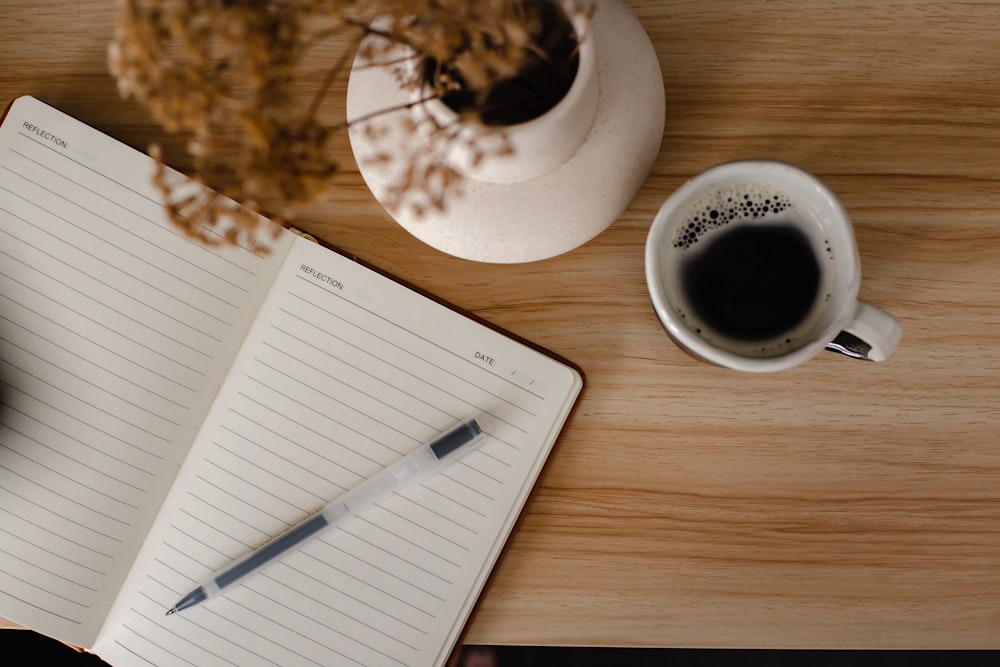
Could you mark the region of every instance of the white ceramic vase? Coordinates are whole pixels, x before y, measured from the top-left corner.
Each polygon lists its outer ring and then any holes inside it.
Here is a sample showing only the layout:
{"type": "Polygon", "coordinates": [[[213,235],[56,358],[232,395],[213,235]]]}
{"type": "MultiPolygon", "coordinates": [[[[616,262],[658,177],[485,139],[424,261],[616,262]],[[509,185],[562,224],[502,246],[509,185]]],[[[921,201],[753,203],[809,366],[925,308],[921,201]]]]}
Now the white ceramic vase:
{"type": "MultiPolygon", "coordinates": [[[[491,156],[474,166],[467,152],[457,148],[444,158],[464,176],[460,194],[448,200],[443,211],[430,210],[419,216],[408,210],[389,211],[396,221],[416,237],[444,252],[471,260],[499,263],[529,262],[559,255],[586,243],[614,222],[642,187],[659,151],[664,121],[664,89],[658,59],[641,24],[622,0],[599,0],[581,48],[577,76],[564,98],[547,113],[531,121],[506,128],[507,137],[514,150],[510,156],[491,156]]],[[[389,68],[371,67],[359,59],[354,64],[348,85],[347,118],[354,119],[415,101],[417,93],[401,89],[389,68]]],[[[352,126],[349,137],[361,172],[374,196],[381,201],[403,166],[369,159],[379,150],[378,142],[412,140],[408,137],[371,139],[361,126],[352,126]]],[[[453,120],[454,113],[436,99],[394,113],[433,114],[441,121],[453,120]]]]}

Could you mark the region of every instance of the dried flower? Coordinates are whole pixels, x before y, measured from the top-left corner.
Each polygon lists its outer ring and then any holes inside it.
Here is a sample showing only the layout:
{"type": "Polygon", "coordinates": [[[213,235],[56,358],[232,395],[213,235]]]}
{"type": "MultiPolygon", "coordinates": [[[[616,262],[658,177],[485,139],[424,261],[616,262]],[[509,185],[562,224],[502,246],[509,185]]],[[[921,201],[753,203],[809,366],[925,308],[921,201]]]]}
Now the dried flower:
{"type": "MultiPolygon", "coordinates": [[[[195,182],[176,178],[161,164],[154,181],[163,194],[171,220],[195,238],[206,243],[236,243],[263,250],[257,217],[232,202],[267,213],[281,223],[293,214],[295,206],[318,196],[337,169],[330,150],[331,138],[350,124],[322,103],[337,79],[346,75],[359,48],[370,63],[393,64],[401,85],[420,91],[420,101],[462,93],[462,118],[476,115],[488,102],[496,83],[516,77],[526,65],[546,56],[538,44],[542,17],[535,0],[122,0],[115,36],[109,47],[109,65],[122,95],[140,101],[167,131],[185,133],[195,182]]],[[[386,204],[391,208],[408,207],[417,213],[444,207],[447,196],[456,192],[462,177],[439,158],[456,142],[468,142],[467,150],[479,160],[511,150],[501,130],[484,129],[470,138],[459,123],[443,124],[427,113],[406,129],[427,139],[419,148],[388,145],[373,158],[405,165],[399,182],[390,188],[386,204]]],[[[375,116],[351,122],[363,123],[373,141],[386,131],[375,116]]],[[[150,152],[160,161],[159,148],[150,152]]]]}

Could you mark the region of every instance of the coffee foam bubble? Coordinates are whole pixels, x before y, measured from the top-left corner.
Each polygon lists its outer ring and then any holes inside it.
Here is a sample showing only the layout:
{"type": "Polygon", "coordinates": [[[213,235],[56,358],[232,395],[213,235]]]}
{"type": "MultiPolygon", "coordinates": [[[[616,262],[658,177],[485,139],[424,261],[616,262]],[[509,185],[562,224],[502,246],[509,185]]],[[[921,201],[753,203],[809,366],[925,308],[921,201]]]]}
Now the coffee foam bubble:
{"type": "Polygon", "coordinates": [[[678,226],[672,243],[673,247],[686,250],[692,247],[707,233],[734,222],[760,221],[758,222],[776,221],[793,208],[793,204],[787,196],[765,186],[748,184],[715,191],[705,196],[686,211],[684,219],[678,226]]]}

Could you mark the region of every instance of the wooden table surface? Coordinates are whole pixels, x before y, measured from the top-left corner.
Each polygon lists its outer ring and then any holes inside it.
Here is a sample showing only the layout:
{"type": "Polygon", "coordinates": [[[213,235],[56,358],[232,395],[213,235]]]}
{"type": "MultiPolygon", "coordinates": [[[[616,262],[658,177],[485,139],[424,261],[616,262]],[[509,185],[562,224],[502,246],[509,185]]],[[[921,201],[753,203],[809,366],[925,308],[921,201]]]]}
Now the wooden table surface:
{"type": "MultiPolygon", "coordinates": [[[[658,53],[666,91],[666,124],[658,160],[642,192],[611,228],[583,247],[555,259],[524,265],[484,265],[448,257],[417,242],[393,222],[368,193],[343,142],[345,172],[329,195],[298,222],[309,231],[579,363],[589,380],[581,402],[467,632],[469,643],[725,647],[1000,647],[1000,3],[927,0],[812,0],[631,0],[658,53]],[[818,175],[841,197],[855,224],[864,273],[860,297],[889,309],[904,325],[898,354],[882,365],[825,354],[792,371],[760,377],[696,363],[667,340],[649,305],[643,274],[643,243],[658,207],[686,178],[716,163],[751,156],[791,161],[818,175]]],[[[30,93],[139,148],[162,135],[140,109],[118,97],[104,61],[116,3],[3,0],[0,4],[0,104],[30,93]]]]}

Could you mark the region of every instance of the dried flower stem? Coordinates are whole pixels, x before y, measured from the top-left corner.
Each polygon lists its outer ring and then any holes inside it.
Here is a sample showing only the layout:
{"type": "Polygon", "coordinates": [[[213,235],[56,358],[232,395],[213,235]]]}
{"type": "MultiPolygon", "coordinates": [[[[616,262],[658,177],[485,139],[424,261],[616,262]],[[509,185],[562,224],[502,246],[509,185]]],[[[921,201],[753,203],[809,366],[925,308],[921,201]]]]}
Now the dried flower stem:
{"type": "MultiPolygon", "coordinates": [[[[183,186],[162,167],[155,178],[172,220],[194,238],[207,244],[238,243],[259,251],[266,246],[256,237],[261,228],[256,215],[239,213],[233,201],[259,211],[269,211],[280,222],[294,213],[294,207],[317,196],[337,169],[328,146],[332,136],[354,125],[369,125],[385,115],[411,108],[457,89],[471,91],[482,101],[495,83],[516,75],[523,64],[536,55],[537,12],[529,11],[537,0],[121,0],[116,35],[109,48],[109,64],[123,96],[135,98],[169,131],[187,133],[197,188],[183,186]],[[402,85],[423,91],[419,99],[357,119],[328,119],[324,102],[338,77],[347,73],[356,51],[368,62],[393,67],[402,85]],[[323,73],[309,98],[310,70],[317,61],[323,73]],[[425,79],[424,61],[439,64],[430,79],[425,79]],[[335,55],[328,55],[331,46],[341,48],[335,55]]],[[[420,150],[387,145],[377,158],[406,166],[387,204],[420,212],[443,207],[447,194],[456,192],[462,178],[438,158],[455,142],[470,142],[479,155],[510,150],[497,132],[470,139],[465,133],[427,121],[420,131],[427,141],[420,150]]],[[[374,127],[370,136],[385,134],[374,127]]],[[[161,161],[158,148],[150,152],[161,161]]]]}

